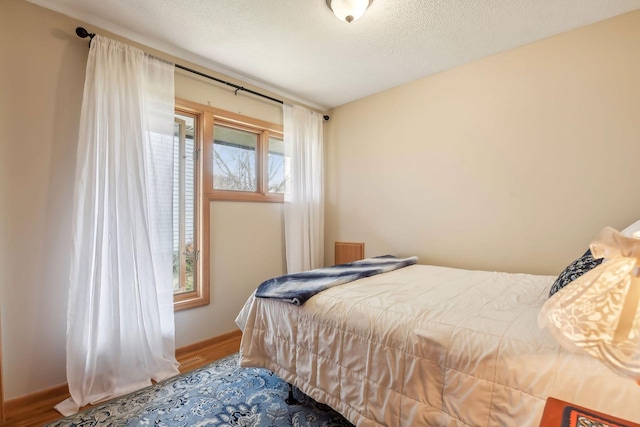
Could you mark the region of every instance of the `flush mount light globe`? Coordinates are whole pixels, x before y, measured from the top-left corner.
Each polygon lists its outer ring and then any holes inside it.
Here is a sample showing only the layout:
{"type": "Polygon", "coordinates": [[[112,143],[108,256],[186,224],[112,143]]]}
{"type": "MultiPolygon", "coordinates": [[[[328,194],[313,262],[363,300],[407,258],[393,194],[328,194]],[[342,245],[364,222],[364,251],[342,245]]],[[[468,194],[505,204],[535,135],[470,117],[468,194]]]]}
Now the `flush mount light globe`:
{"type": "Polygon", "coordinates": [[[339,20],[350,23],[362,17],[367,9],[374,0],[326,0],[327,5],[339,20]]]}

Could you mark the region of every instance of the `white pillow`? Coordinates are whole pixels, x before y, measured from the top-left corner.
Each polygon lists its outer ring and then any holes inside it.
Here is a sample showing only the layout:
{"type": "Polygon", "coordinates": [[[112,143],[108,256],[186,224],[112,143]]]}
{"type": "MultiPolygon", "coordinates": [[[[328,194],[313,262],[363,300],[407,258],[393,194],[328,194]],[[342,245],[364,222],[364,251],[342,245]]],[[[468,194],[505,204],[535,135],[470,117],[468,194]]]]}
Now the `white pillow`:
{"type": "Polygon", "coordinates": [[[640,220],[638,220],[621,231],[621,234],[626,237],[633,237],[633,234],[640,231],[640,220]]]}

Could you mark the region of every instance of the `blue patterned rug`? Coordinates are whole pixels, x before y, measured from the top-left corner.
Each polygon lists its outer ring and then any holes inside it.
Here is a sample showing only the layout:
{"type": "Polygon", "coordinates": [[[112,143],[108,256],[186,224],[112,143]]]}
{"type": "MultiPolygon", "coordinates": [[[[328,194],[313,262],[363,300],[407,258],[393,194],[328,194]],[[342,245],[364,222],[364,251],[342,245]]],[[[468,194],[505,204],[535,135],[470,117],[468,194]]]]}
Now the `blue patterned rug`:
{"type": "Polygon", "coordinates": [[[273,427],[288,426],[311,427],[354,427],[347,420],[327,406],[316,402],[294,388],[294,395],[300,402],[295,405],[288,405],[284,402],[288,395],[288,384],[268,370],[257,368],[242,368],[238,366],[238,354],[234,354],[201,368],[175,377],[122,397],[117,398],[74,415],[49,424],[49,426],[115,426],[198,427],[205,426],[228,427],[273,427]]]}

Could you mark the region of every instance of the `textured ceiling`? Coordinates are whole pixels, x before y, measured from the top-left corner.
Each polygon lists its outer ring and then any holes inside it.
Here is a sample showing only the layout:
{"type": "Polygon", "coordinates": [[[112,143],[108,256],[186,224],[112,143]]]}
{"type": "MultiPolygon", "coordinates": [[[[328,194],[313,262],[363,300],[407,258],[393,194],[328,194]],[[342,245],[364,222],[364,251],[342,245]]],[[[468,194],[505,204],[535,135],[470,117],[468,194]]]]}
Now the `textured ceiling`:
{"type": "Polygon", "coordinates": [[[240,79],[319,109],[327,109],[487,56],[639,8],[640,0],[375,0],[363,18],[350,24],[339,21],[326,6],[325,0],[28,0],[40,5],[181,58],[240,79]]]}

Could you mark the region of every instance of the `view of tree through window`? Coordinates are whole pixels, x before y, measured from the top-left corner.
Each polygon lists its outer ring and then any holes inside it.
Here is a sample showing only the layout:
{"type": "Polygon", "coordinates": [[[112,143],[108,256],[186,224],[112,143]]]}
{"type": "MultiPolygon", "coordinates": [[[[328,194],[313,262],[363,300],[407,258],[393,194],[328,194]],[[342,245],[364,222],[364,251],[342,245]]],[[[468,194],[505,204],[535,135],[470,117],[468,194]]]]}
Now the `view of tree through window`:
{"type": "Polygon", "coordinates": [[[268,160],[268,191],[271,193],[284,193],[285,183],[287,178],[285,173],[289,166],[285,164],[284,148],[283,141],[280,139],[269,137],[268,160]]]}
{"type": "Polygon", "coordinates": [[[195,183],[196,173],[196,154],[194,140],[195,121],[193,117],[176,114],[174,124],[174,143],[173,216],[173,284],[174,294],[178,294],[195,291],[197,264],[196,227],[196,187],[195,183]]]}
{"type": "Polygon", "coordinates": [[[213,188],[219,190],[226,190],[252,192],[257,191],[257,159],[256,152],[259,134],[215,124],[214,129],[213,159],[214,163],[213,188]]]}

